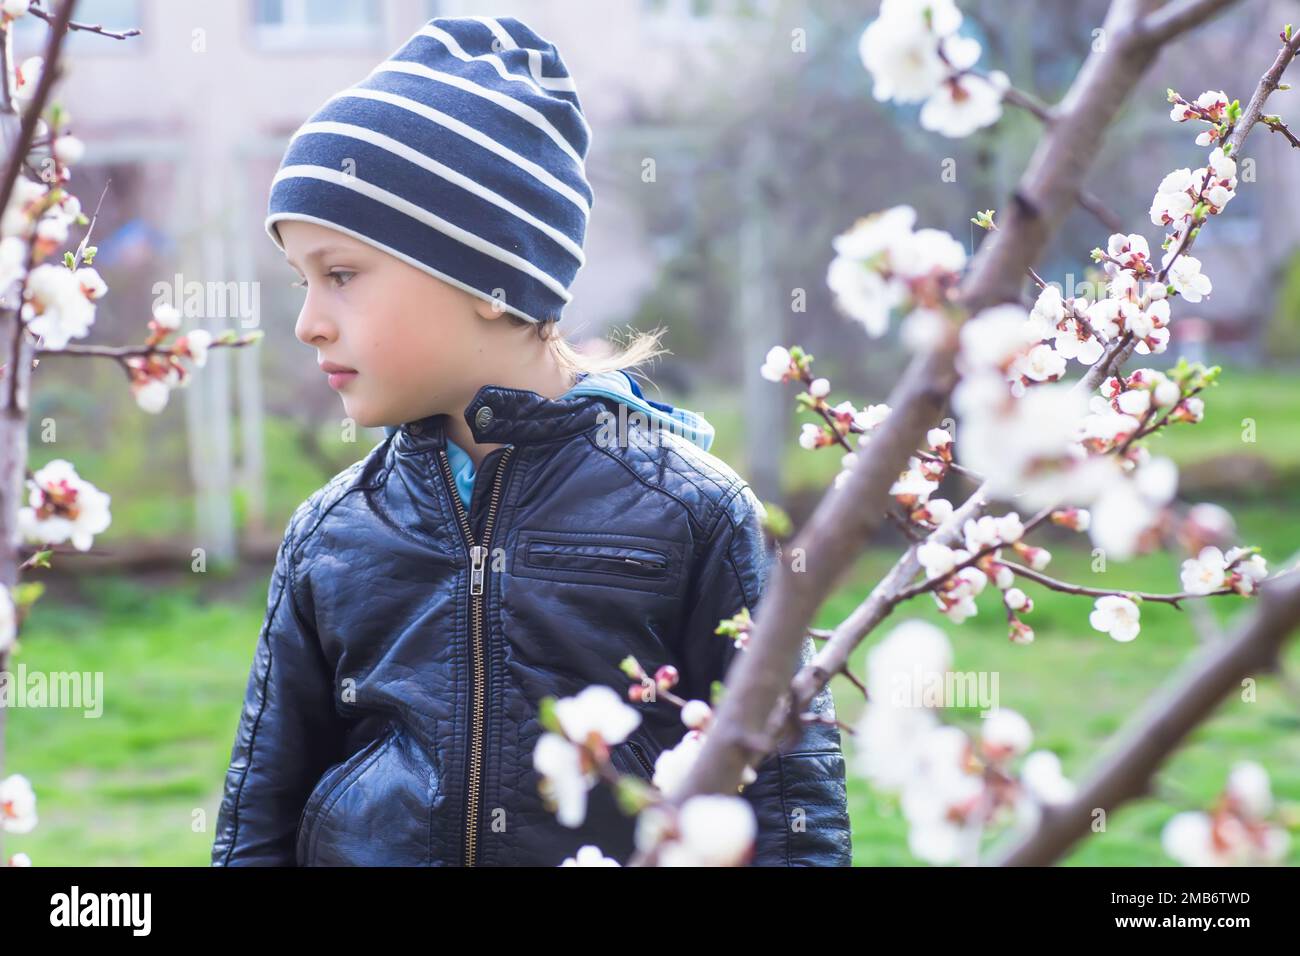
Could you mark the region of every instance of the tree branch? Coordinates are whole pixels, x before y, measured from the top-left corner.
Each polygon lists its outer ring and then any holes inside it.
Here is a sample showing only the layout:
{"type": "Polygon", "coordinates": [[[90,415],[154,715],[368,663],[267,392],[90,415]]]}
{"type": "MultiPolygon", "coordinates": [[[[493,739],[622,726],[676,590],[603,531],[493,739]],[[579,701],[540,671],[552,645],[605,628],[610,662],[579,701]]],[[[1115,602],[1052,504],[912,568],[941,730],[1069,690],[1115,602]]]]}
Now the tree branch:
{"type": "Polygon", "coordinates": [[[1200,25],[1233,4],[1237,0],[1180,0],[1166,5],[1140,20],[1133,31],[1141,42],[1166,43],[1187,31],[1200,25]]]}
{"type": "Polygon", "coordinates": [[[1120,596],[1137,597],[1146,602],[1168,603],[1181,610],[1180,601],[1215,595],[1226,595],[1238,593],[1228,587],[1204,593],[1182,592],[1167,594],[1159,594],[1128,590],[1093,588],[1072,584],[1052,578],[1031,568],[1010,560],[1003,560],[998,563],[1006,565],[1016,574],[1038,583],[1050,589],[1073,595],[1098,597],[1109,596],[1120,596]]]}
{"type": "MultiPolygon", "coordinates": [[[[67,25],[68,30],[74,30],[90,32],[110,38],[119,40],[141,35],[141,30],[137,28],[131,28],[122,32],[116,32],[105,29],[101,24],[89,24],[70,20],[67,25]]],[[[27,11],[32,15],[48,23],[54,22],[54,18],[47,12],[34,4],[27,11]]]]}
{"type": "Polygon", "coordinates": [[[1110,813],[1125,803],[1150,794],[1155,771],[1173,754],[1182,741],[1249,677],[1278,668],[1280,650],[1300,622],[1300,572],[1290,571],[1261,584],[1255,611],[1228,641],[1205,648],[1169,685],[1126,723],[1109,753],[1102,757],[1073,800],[1066,804],[1045,807],[1037,827],[1008,850],[995,856],[991,862],[1003,866],[1045,866],[1059,860],[1077,841],[1088,834],[1097,809],[1110,813]]]}

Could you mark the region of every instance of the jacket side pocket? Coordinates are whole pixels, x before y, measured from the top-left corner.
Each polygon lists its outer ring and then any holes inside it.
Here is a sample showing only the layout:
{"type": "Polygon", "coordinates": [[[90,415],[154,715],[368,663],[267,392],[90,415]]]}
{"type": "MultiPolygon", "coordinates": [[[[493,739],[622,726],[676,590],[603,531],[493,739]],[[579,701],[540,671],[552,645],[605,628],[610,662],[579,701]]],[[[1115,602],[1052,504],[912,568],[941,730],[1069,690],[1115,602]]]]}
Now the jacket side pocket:
{"type": "Polygon", "coordinates": [[[610,752],[611,760],[620,772],[636,774],[649,784],[652,780],[654,771],[654,761],[645,745],[630,738],[611,747],[610,752]]]}
{"type": "Polygon", "coordinates": [[[369,757],[392,740],[396,732],[396,725],[390,724],[385,733],[375,738],[345,760],[330,767],[320,778],[304,806],[298,825],[296,848],[297,865],[301,866],[310,865],[311,841],[322,807],[349,778],[354,776],[369,757]]]}
{"type": "Polygon", "coordinates": [[[435,847],[434,824],[447,800],[434,755],[399,722],[394,722],[387,734],[358,753],[320,784],[320,794],[305,814],[299,841],[301,866],[425,866],[443,863],[447,847],[435,847]]]}

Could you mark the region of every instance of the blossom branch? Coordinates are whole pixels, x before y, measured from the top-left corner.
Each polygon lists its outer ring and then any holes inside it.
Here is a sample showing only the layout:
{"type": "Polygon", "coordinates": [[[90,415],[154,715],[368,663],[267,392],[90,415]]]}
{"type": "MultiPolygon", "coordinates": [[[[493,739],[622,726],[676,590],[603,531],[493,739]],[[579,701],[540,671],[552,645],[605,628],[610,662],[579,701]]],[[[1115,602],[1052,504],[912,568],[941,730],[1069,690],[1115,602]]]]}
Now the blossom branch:
{"type": "Polygon", "coordinates": [[[1229,587],[1203,593],[1183,592],[1171,594],[1154,594],[1145,592],[1085,587],[1058,580],[1013,561],[1001,560],[1000,563],[1005,565],[1018,575],[1034,581],[1050,589],[1074,595],[1095,597],[1120,596],[1131,598],[1139,598],[1143,601],[1167,603],[1182,611],[1181,601],[1193,598],[1234,594],[1238,593],[1229,587]]]}
{"type": "Polygon", "coordinates": [[[36,127],[57,77],[59,59],[71,12],[75,0],[67,0],[52,21],[43,56],[43,66],[40,77],[30,103],[23,115],[18,137],[6,159],[6,164],[0,178],[0,210],[7,209],[22,165],[30,151],[36,127]]]}
{"type": "Polygon", "coordinates": [[[1300,624],[1300,573],[1292,570],[1261,584],[1258,604],[1250,616],[1227,641],[1206,647],[1186,670],[1127,722],[1071,801],[1043,807],[1041,819],[1030,834],[1016,838],[1013,846],[995,855],[989,862],[1003,866],[1046,866],[1062,858],[1075,843],[1089,834],[1097,809],[1110,813],[1128,802],[1151,794],[1155,772],[1177,748],[1245,679],[1264,671],[1279,671],[1280,650],[1300,624]]]}
{"type": "MultiPolygon", "coordinates": [[[[1003,93],[1003,101],[1026,110],[1044,123],[1049,124],[1053,122],[1055,118],[1051,107],[1036,96],[1009,85],[1003,93]]],[[[980,71],[969,71],[978,73],[980,71]]]]}
{"type": "MultiPolygon", "coordinates": [[[[818,675],[848,672],[848,661],[852,653],[865,638],[889,616],[902,599],[900,595],[921,570],[917,545],[912,545],[861,604],[831,632],[828,639],[809,664],[799,670],[791,682],[791,695],[795,709],[805,709],[826,681],[818,675]]],[[[966,520],[976,517],[987,503],[986,496],[987,486],[981,485],[950,517],[928,536],[927,542],[950,546],[960,541],[962,528],[966,520]]]]}
{"type": "MultiPolygon", "coordinates": [[[[901,603],[925,592],[935,590],[950,580],[965,568],[976,566],[981,560],[1007,545],[1000,541],[986,546],[976,551],[967,558],[957,563],[946,573],[936,576],[904,589],[895,596],[894,604],[901,603]]],[[[1054,508],[1045,508],[1023,525],[1022,538],[1049,517],[1054,508]]],[[[999,563],[1008,563],[999,558],[999,563]]]]}
{"type": "MultiPolygon", "coordinates": [[[[70,345],[60,349],[36,349],[37,354],[41,356],[60,356],[105,357],[114,359],[129,369],[126,359],[133,357],[141,357],[145,358],[155,355],[170,355],[175,353],[173,348],[154,345],[114,347],[114,346],[70,345]]],[[[262,336],[254,332],[241,338],[233,338],[233,333],[228,333],[228,337],[214,339],[209,347],[214,348],[221,346],[234,347],[242,347],[259,341],[262,336]]]]}
{"type": "MultiPolygon", "coordinates": [[[[677,807],[696,794],[731,793],[753,756],[754,741],[765,738],[779,746],[792,721],[846,660],[849,629],[865,634],[888,613],[919,568],[914,545],[796,679],[796,694],[787,694],[799,657],[799,646],[815,613],[880,522],[891,487],[924,433],[941,414],[956,383],[957,331],[948,324],[936,333],[933,345],[912,361],[887,403],[892,410],[841,485],[825,496],[793,543],[807,559],[804,573],[795,574],[781,562],[774,564],[745,654],[737,655],[725,680],[728,690],[701,753],[673,798],[677,807]]],[[[982,244],[954,298],[967,314],[1019,297],[1021,280],[1078,199],[1078,185],[1096,152],[1095,146],[1162,47],[1177,30],[1155,39],[1134,30],[1135,22],[1157,9],[1156,0],[1114,0],[1103,24],[1112,41],[1090,55],[1055,114],[1014,193],[1006,223],[982,244]]],[[[984,504],[983,486],[934,533],[955,540],[963,522],[984,504]]]]}
{"type": "Polygon", "coordinates": [[[1300,148],[1300,140],[1295,135],[1286,125],[1279,116],[1268,116],[1259,120],[1270,129],[1283,135],[1293,147],[1300,148]]]}
{"type": "MultiPolygon", "coordinates": [[[[114,39],[120,40],[135,36],[141,35],[141,30],[137,28],[131,28],[122,32],[118,32],[107,30],[100,24],[90,24],[74,21],[68,21],[67,25],[68,29],[88,32],[114,39]]],[[[53,23],[56,18],[33,3],[27,12],[47,23],[53,23]]]]}
{"type": "MultiPolygon", "coordinates": [[[[1269,96],[1278,88],[1282,75],[1300,50],[1300,31],[1293,31],[1292,35],[1282,34],[1283,45],[1277,54],[1273,63],[1261,78],[1245,110],[1228,137],[1226,153],[1234,159],[1239,155],[1247,137],[1256,124],[1263,119],[1263,108],[1269,96]]],[[[1175,261],[1189,249],[1197,237],[1201,220],[1195,219],[1185,227],[1178,248],[1159,274],[1158,280],[1164,282],[1175,261]]],[[[1206,177],[1201,189],[1202,195],[1213,173],[1212,167],[1207,167],[1206,177]]]]}

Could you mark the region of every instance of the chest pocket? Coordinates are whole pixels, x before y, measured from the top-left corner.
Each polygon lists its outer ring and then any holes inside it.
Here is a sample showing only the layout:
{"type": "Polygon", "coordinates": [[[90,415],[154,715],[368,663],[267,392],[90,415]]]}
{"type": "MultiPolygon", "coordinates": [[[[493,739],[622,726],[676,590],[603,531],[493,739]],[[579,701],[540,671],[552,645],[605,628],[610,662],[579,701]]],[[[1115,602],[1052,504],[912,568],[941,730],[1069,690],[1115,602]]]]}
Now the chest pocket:
{"type": "Polygon", "coordinates": [[[676,542],[644,536],[612,533],[524,530],[519,533],[514,554],[513,571],[514,575],[583,584],[640,590],[667,595],[676,594],[681,576],[684,548],[676,542]]]}

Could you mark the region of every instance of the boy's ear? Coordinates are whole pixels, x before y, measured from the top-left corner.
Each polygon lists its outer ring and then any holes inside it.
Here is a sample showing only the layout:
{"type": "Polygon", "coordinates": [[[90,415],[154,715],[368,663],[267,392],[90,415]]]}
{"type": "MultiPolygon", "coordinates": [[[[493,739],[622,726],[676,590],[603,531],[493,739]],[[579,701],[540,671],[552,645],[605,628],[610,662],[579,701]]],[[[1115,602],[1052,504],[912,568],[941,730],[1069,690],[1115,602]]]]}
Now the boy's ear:
{"type": "Polygon", "coordinates": [[[477,296],[472,296],[475,310],[479,317],[486,319],[495,319],[506,314],[500,300],[487,300],[477,296]]]}

